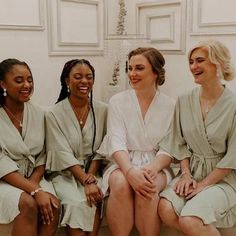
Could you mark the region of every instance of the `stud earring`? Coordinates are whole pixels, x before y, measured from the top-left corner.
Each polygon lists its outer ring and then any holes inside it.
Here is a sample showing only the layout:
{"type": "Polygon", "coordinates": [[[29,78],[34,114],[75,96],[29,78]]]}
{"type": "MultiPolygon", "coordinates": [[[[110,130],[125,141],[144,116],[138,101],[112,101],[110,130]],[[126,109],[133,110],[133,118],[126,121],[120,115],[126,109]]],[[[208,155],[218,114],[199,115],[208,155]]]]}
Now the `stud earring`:
{"type": "Polygon", "coordinates": [[[6,97],[7,95],[7,93],[6,88],[3,88],[3,96],[6,97]]]}
{"type": "Polygon", "coordinates": [[[71,87],[67,86],[67,92],[70,93],[70,88],[71,87]]]}

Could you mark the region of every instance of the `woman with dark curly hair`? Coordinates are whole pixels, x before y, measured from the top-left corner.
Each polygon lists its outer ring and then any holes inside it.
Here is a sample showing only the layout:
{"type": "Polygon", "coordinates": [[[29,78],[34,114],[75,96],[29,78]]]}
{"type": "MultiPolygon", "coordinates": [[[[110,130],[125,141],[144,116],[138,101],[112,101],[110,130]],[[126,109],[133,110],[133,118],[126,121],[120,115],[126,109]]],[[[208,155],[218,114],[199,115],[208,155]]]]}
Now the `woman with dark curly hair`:
{"type": "Polygon", "coordinates": [[[96,152],[102,141],[106,131],[106,123],[107,107],[104,103],[94,100],[92,92],[95,76],[95,71],[90,62],[84,59],[79,60],[75,59],[67,62],[64,66],[61,76],[61,91],[57,103],[46,115],[47,145],[47,168],[51,173],[51,177],[57,194],[61,201],[62,207],[62,212],[60,224],[62,227],[66,227],[67,234],[75,236],[80,235],[97,235],[100,223],[99,207],[103,197],[100,187],[99,168],[103,157],[96,152]]]}

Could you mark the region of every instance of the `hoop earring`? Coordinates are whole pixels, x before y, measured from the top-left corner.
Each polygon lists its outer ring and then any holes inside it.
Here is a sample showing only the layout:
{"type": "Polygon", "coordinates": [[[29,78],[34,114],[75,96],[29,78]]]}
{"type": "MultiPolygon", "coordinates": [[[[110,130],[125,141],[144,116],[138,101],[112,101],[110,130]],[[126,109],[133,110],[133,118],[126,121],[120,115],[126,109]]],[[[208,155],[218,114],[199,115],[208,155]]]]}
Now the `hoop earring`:
{"type": "Polygon", "coordinates": [[[67,92],[70,93],[70,88],[68,84],[67,87],[67,92]]]}
{"type": "Polygon", "coordinates": [[[7,96],[7,92],[6,88],[3,88],[3,96],[6,97],[7,96]]]}

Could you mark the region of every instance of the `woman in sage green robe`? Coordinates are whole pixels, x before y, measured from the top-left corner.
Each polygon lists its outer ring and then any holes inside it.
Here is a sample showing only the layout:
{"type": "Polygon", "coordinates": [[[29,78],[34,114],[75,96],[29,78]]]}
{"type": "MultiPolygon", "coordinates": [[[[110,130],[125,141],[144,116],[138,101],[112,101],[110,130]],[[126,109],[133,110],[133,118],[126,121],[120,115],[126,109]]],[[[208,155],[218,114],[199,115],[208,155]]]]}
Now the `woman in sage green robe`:
{"type": "Polygon", "coordinates": [[[190,92],[179,97],[176,105],[175,114],[170,132],[160,143],[161,150],[165,151],[167,155],[180,161],[180,171],[177,176],[161,194],[162,198],[159,205],[159,212],[163,222],[181,231],[186,235],[194,235],[218,236],[220,234],[216,227],[230,227],[234,225],[236,221],[236,95],[222,84],[221,79],[229,80],[233,78],[233,69],[230,63],[230,55],[228,49],[221,43],[217,41],[206,41],[199,44],[190,51],[189,56],[189,65],[196,83],[201,85],[190,92]]]}
{"type": "Polygon", "coordinates": [[[5,224],[12,223],[12,230],[11,235],[22,235],[26,236],[39,235],[55,235],[58,223],[60,210],[60,203],[56,196],[52,183],[43,178],[46,160],[45,145],[45,119],[44,112],[40,107],[33,104],[29,101],[33,91],[33,80],[31,72],[27,64],[16,59],[6,59],[0,63],[0,160],[0,224],[5,224]]]}
{"type": "Polygon", "coordinates": [[[106,127],[107,105],[101,102],[92,100],[91,94],[89,99],[88,95],[91,91],[94,77],[94,70],[88,61],[83,60],[72,60],[66,63],[62,72],[61,79],[63,86],[69,86],[70,90],[65,92],[62,96],[64,98],[59,97],[59,102],[53,108],[49,110],[46,116],[46,122],[47,158],[47,169],[50,170],[53,184],[57,194],[61,201],[62,207],[62,212],[60,226],[65,227],[70,231],[77,232],[77,235],[81,235],[82,231],[88,233],[94,231],[95,235],[98,230],[98,224],[95,218],[97,207],[100,201],[98,194],[102,194],[100,187],[101,177],[99,177],[98,168],[93,164],[98,163],[104,158],[96,152],[104,138],[106,127]],[[98,183],[96,182],[86,183],[86,178],[91,174],[98,176],[98,183]],[[78,115],[83,114],[81,104],[85,104],[90,108],[83,119],[78,115]],[[91,187],[96,188],[97,193],[92,196],[87,193],[91,187]],[[80,107],[80,110],[75,108],[80,107]]]}

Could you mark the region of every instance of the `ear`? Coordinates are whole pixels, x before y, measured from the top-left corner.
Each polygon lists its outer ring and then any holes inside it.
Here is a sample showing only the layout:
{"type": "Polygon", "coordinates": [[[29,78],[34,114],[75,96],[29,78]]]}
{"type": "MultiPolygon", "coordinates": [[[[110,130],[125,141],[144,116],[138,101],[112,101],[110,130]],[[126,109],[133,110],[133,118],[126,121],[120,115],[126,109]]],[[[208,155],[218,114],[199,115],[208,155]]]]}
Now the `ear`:
{"type": "Polygon", "coordinates": [[[0,81],[0,86],[3,90],[4,88],[4,83],[1,79],[0,81]]]}
{"type": "Polygon", "coordinates": [[[68,87],[69,83],[69,79],[68,76],[65,80],[65,82],[67,85],[68,87]]]}

